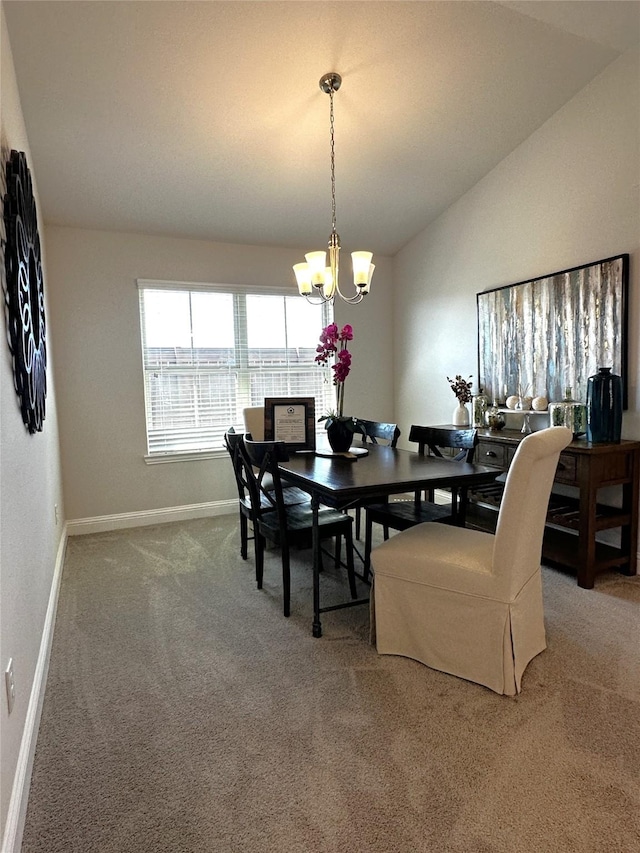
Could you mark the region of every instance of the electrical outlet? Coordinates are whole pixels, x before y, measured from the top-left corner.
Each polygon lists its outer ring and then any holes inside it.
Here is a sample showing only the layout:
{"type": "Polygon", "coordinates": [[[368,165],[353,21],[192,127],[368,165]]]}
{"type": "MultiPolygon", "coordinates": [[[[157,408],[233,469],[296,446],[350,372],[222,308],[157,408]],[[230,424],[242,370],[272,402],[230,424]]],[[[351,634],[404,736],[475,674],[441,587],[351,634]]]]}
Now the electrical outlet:
{"type": "Polygon", "coordinates": [[[59,521],[59,511],[58,506],[56,503],[54,506],[54,510],[55,524],[58,525],[59,521]]]}
{"type": "Polygon", "coordinates": [[[12,712],[15,700],[15,686],[13,666],[13,661],[12,657],[9,661],[5,671],[5,683],[7,699],[8,711],[9,715],[12,712]]]}

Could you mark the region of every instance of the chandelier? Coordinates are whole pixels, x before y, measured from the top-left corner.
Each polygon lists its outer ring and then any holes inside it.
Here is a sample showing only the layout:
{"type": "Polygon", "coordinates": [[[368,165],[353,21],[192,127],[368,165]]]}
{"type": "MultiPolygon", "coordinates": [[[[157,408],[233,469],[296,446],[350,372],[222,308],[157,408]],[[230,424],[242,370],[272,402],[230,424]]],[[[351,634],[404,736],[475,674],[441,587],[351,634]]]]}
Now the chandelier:
{"type": "Polygon", "coordinates": [[[332,230],[328,243],[329,261],[327,266],[326,251],[313,251],[305,255],[306,262],[295,264],[293,268],[300,294],[313,304],[333,301],[337,293],[346,302],[354,304],[359,303],[369,291],[375,265],[371,263],[373,253],[365,251],[352,252],[353,279],[354,291],[352,295],[346,296],[341,292],[339,284],[339,264],[340,238],[336,231],[335,163],[334,112],[333,96],[340,87],[343,78],[333,71],[323,76],[319,82],[320,89],[330,96],[330,151],[331,175],[332,230]]]}

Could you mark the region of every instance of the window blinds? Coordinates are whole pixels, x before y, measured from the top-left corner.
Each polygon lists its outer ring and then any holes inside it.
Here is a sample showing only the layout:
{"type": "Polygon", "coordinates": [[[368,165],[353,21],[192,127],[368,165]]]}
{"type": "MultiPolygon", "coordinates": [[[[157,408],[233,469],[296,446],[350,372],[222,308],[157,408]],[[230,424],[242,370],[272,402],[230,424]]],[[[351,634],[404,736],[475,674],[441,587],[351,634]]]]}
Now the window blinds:
{"type": "Polygon", "coordinates": [[[298,296],[248,291],[210,286],[138,282],[139,292],[148,452],[152,455],[217,450],[222,447],[224,432],[231,426],[243,430],[243,407],[262,405],[266,396],[314,396],[318,415],[336,404],[330,369],[319,367],[314,361],[319,333],[332,319],[332,306],[324,304],[319,312],[298,296]]]}

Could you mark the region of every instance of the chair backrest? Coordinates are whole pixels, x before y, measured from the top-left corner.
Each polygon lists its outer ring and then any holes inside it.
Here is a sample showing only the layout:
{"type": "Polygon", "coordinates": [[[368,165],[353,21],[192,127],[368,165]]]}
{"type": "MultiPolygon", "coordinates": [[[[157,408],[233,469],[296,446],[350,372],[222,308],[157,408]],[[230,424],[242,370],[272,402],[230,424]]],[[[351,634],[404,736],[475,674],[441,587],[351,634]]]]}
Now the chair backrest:
{"type": "Polygon", "coordinates": [[[398,424],[378,422],[356,418],[358,426],[358,432],[355,433],[360,435],[363,444],[370,443],[376,444],[380,441],[384,441],[394,448],[400,436],[401,432],[397,425],[398,424]]]}
{"type": "Polygon", "coordinates": [[[244,433],[236,433],[232,426],[224,435],[224,443],[232,461],[238,493],[241,500],[249,496],[249,488],[240,453],[244,436],[244,433]]]}
{"type": "Polygon", "coordinates": [[[270,506],[277,510],[280,524],[286,528],[286,512],[281,479],[278,465],[279,461],[287,461],[289,457],[285,442],[279,441],[254,441],[252,435],[245,435],[240,451],[251,498],[252,508],[257,517],[264,508],[270,506]]]}
{"type": "Polygon", "coordinates": [[[494,546],[493,565],[494,573],[505,578],[505,592],[512,595],[539,569],[544,529],[549,499],[560,453],[573,439],[572,431],[559,425],[532,433],[520,442],[508,471],[497,523],[494,546]]]}
{"type": "Polygon", "coordinates": [[[265,409],[263,405],[256,407],[248,407],[243,409],[243,415],[245,432],[251,434],[254,441],[264,441],[264,423],[265,409]]]}
{"type": "Polygon", "coordinates": [[[409,441],[418,442],[418,452],[423,455],[428,454],[457,461],[472,462],[478,441],[477,429],[471,428],[450,429],[443,427],[435,427],[412,425],[410,430],[409,441]],[[451,448],[460,450],[456,455],[449,455],[441,453],[443,448],[451,448]]]}

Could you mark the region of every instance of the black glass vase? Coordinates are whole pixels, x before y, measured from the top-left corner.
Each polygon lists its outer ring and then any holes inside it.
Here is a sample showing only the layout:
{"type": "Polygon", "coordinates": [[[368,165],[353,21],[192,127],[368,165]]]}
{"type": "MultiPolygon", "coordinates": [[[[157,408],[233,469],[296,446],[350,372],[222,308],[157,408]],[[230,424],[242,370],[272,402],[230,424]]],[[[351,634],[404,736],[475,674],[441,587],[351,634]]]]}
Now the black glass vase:
{"type": "Polygon", "coordinates": [[[587,440],[593,443],[619,443],[621,438],[622,418],[622,384],[621,377],[611,373],[611,368],[601,366],[598,373],[588,378],[587,389],[587,440]]]}

